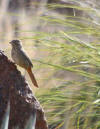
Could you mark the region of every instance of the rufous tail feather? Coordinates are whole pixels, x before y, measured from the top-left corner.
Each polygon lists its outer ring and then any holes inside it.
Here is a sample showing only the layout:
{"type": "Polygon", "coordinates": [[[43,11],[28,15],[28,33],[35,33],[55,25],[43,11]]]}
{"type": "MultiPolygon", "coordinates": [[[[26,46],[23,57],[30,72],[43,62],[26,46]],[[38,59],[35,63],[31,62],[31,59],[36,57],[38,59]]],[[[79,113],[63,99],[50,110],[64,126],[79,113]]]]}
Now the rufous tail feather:
{"type": "Polygon", "coordinates": [[[30,68],[28,68],[27,71],[31,79],[31,80],[35,87],[38,87],[38,85],[34,75],[32,72],[32,69],[30,68]]]}

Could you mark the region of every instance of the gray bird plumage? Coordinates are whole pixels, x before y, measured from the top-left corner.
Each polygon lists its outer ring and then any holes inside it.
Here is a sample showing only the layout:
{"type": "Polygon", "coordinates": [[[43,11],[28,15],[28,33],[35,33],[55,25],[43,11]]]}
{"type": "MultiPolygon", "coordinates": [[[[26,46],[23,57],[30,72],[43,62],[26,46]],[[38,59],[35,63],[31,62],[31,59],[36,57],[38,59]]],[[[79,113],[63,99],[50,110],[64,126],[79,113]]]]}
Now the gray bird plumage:
{"type": "Polygon", "coordinates": [[[31,79],[33,84],[34,84],[34,86],[38,87],[38,85],[34,75],[32,71],[32,68],[33,66],[31,61],[22,47],[22,44],[20,40],[12,40],[10,43],[12,46],[11,54],[12,58],[16,64],[17,64],[27,70],[28,73],[31,79]]]}
{"type": "Polygon", "coordinates": [[[9,43],[12,45],[12,51],[11,52],[12,58],[16,64],[21,65],[19,66],[23,67],[27,69],[29,67],[33,67],[32,63],[28,56],[27,57],[26,53],[22,47],[22,44],[20,40],[13,40],[9,43]],[[16,58],[17,57],[19,58],[16,58]]]}

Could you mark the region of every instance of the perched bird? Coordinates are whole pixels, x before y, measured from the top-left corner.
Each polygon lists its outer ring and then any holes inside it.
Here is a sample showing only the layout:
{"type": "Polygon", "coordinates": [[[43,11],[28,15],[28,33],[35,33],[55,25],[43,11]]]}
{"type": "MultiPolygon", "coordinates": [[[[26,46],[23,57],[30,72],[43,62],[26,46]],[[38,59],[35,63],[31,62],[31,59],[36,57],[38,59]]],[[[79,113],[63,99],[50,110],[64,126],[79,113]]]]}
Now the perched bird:
{"type": "Polygon", "coordinates": [[[33,66],[31,61],[22,47],[22,44],[20,40],[11,40],[13,41],[9,42],[12,46],[11,54],[12,58],[16,64],[24,68],[28,73],[32,81],[32,82],[36,88],[37,86],[38,88],[38,85],[33,73],[32,72],[32,68],[33,66]]]}

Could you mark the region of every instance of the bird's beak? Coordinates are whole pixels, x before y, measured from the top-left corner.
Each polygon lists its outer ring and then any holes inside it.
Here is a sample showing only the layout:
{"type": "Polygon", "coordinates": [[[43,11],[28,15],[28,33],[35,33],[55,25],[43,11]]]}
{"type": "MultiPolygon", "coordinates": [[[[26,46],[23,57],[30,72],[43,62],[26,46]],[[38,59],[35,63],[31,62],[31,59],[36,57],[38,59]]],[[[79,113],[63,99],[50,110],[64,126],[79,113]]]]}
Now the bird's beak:
{"type": "Polygon", "coordinates": [[[9,42],[10,45],[12,42],[9,42]]]}

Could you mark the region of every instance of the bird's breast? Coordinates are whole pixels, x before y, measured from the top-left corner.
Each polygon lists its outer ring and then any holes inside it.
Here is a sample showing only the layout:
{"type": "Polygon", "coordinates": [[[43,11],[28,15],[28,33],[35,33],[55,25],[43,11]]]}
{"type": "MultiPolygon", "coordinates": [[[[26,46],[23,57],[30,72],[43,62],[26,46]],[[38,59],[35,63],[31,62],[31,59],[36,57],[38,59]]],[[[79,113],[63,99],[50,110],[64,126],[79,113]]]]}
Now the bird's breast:
{"type": "Polygon", "coordinates": [[[20,64],[18,51],[17,51],[13,49],[12,50],[11,55],[14,62],[19,65],[20,64]]]}
{"type": "Polygon", "coordinates": [[[33,66],[32,65],[32,64],[30,60],[23,50],[21,49],[12,49],[12,54],[11,52],[12,58],[16,64],[26,69],[33,66]]]}

